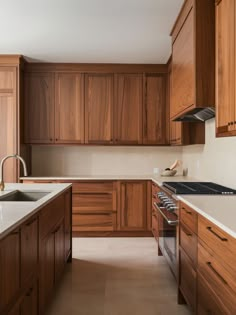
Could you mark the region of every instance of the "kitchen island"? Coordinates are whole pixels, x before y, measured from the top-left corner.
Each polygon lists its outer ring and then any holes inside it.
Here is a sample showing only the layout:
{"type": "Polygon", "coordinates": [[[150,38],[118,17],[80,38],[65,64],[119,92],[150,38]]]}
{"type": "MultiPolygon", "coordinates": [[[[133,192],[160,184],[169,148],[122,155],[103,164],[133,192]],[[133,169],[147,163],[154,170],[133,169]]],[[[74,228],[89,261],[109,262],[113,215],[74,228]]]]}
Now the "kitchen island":
{"type": "Polygon", "coordinates": [[[71,184],[7,184],[5,191],[0,193],[0,302],[0,314],[22,315],[35,314],[43,314],[54,290],[56,285],[62,274],[67,261],[71,261],[71,257],[72,253],[71,248],[72,243],[71,222],[71,184]]]}

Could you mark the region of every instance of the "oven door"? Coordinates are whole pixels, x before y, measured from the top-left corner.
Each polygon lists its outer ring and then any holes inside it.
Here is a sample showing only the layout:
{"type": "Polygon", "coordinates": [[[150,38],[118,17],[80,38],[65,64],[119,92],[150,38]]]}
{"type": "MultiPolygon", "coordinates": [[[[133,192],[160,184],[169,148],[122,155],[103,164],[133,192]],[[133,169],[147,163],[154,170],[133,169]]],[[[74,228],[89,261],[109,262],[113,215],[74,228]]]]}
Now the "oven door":
{"type": "Polygon", "coordinates": [[[155,203],[155,206],[158,211],[158,227],[159,237],[158,241],[159,247],[166,259],[172,271],[177,278],[177,232],[178,218],[176,214],[167,210],[159,204],[155,203]]]}

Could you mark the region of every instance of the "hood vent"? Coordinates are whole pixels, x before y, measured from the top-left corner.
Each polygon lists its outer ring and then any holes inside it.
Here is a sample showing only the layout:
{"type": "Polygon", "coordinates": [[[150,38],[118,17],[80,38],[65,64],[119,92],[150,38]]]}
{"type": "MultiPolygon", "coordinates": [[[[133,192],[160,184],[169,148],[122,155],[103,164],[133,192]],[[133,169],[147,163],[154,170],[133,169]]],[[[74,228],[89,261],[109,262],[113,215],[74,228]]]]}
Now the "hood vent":
{"type": "Polygon", "coordinates": [[[196,108],[187,112],[172,121],[189,122],[204,122],[214,117],[215,117],[215,109],[211,107],[207,107],[203,108],[196,108]]]}

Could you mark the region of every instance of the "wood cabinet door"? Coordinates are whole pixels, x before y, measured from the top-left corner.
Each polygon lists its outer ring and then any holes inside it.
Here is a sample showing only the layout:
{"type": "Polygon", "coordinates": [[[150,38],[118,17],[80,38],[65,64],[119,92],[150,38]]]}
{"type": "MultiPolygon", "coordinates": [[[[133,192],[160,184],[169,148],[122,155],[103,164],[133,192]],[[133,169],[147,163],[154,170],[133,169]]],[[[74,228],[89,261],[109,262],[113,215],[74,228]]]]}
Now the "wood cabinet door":
{"type": "Polygon", "coordinates": [[[25,117],[24,121],[25,133],[25,143],[54,143],[54,93],[55,95],[54,86],[54,74],[50,73],[27,73],[25,76],[24,87],[25,117]]]}
{"type": "Polygon", "coordinates": [[[22,226],[21,233],[21,282],[25,282],[29,277],[37,273],[38,269],[38,222],[37,217],[36,217],[27,222],[26,224],[22,226]]]}
{"type": "Polygon", "coordinates": [[[4,239],[0,243],[0,280],[1,278],[0,285],[0,314],[4,308],[9,304],[15,302],[15,298],[16,298],[20,288],[20,231],[15,231],[10,234],[4,239]]]}
{"type": "Polygon", "coordinates": [[[147,183],[144,181],[129,181],[125,182],[121,182],[120,187],[120,230],[127,231],[140,230],[138,231],[147,230],[147,183]]]}
{"type": "Polygon", "coordinates": [[[64,239],[64,219],[57,228],[55,232],[55,281],[57,282],[62,274],[64,268],[65,262],[65,258],[64,239]]]}
{"type": "Polygon", "coordinates": [[[115,144],[142,144],[142,123],[143,93],[143,82],[141,74],[117,74],[115,78],[115,96],[116,102],[114,112],[114,122],[115,144]]]}
{"type": "MultiPolygon", "coordinates": [[[[17,71],[16,67],[0,67],[0,116],[1,120],[0,127],[0,134],[1,138],[0,147],[0,160],[7,155],[17,153],[17,143],[16,128],[17,124],[16,103],[16,79],[17,71]]],[[[15,159],[11,159],[6,162],[4,169],[4,182],[16,182],[18,179],[16,175],[17,173],[17,164],[15,159]]]]}
{"type": "Polygon", "coordinates": [[[23,315],[38,315],[38,283],[36,280],[34,284],[32,284],[32,285],[26,293],[21,303],[20,308],[20,314],[23,315]]]}
{"type": "Polygon", "coordinates": [[[223,0],[218,3],[216,7],[216,82],[216,100],[217,106],[216,131],[218,135],[235,129],[235,65],[235,14],[236,16],[235,9],[236,5],[234,0],[223,0]]]}
{"type": "Polygon", "coordinates": [[[85,142],[93,144],[113,143],[113,91],[114,81],[113,74],[87,74],[85,78],[85,142]]]}
{"type": "Polygon", "coordinates": [[[173,44],[172,49],[172,71],[171,94],[171,103],[170,112],[171,118],[182,112],[190,106],[195,103],[195,85],[194,54],[194,16],[193,9],[191,9],[178,35],[173,44]]]}
{"type": "Polygon", "coordinates": [[[40,313],[42,313],[43,315],[47,302],[49,301],[54,285],[54,273],[55,259],[54,238],[54,233],[49,233],[44,239],[40,241],[40,266],[39,289],[39,301],[40,313]]]}
{"type": "Polygon", "coordinates": [[[55,143],[84,143],[84,74],[77,74],[61,73],[56,75],[56,85],[55,120],[55,143]]]}
{"type": "Polygon", "coordinates": [[[143,111],[143,144],[155,144],[159,145],[167,143],[167,126],[166,115],[167,111],[166,96],[166,77],[162,75],[146,74],[144,78],[144,95],[145,95],[143,111]]]}

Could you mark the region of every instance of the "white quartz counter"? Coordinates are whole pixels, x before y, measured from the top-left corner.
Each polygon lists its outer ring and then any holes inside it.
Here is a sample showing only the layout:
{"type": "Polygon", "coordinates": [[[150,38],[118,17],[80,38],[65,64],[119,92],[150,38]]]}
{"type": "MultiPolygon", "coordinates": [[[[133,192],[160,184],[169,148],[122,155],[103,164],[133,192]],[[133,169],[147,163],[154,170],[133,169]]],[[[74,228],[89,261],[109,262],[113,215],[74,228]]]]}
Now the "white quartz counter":
{"type": "Polygon", "coordinates": [[[182,201],[188,205],[197,212],[213,223],[233,237],[236,238],[236,195],[231,196],[211,195],[177,195],[178,199],[182,201]]]}
{"type": "Polygon", "coordinates": [[[6,184],[5,190],[2,192],[0,192],[0,197],[4,195],[8,194],[15,190],[28,191],[32,192],[35,191],[46,192],[50,192],[48,194],[37,201],[16,202],[14,201],[0,201],[0,239],[34,214],[38,211],[44,206],[58,195],[64,192],[72,184],[6,184]]]}

